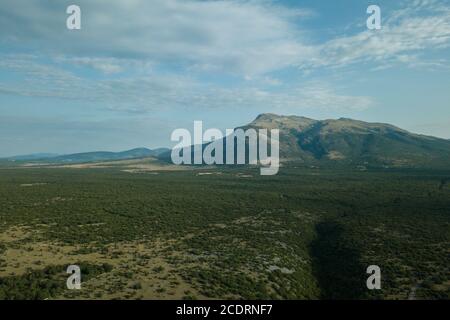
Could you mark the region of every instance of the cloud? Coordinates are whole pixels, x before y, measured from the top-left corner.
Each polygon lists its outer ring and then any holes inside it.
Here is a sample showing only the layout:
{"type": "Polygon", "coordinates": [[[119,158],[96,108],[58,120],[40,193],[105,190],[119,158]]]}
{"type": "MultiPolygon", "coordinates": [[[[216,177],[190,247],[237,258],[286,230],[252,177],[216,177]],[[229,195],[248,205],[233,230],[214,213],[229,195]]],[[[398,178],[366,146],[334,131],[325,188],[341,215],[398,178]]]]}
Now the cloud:
{"type": "Polygon", "coordinates": [[[69,31],[65,29],[65,11],[68,1],[58,1],[58,4],[46,2],[32,2],[24,0],[3,0],[0,12],[0,38],[20,42],[25,41],[30,44],[34,44],[34,48],[52,53],[85,57],[85,61],[78,61],[108,72],[115,72],[119,70],[117,64],[105,63],[90,57],[105,58],[112,57],[130,59],[142,59],[204,70],[215,70],[247,74],[256,74],[268,72],[293,64],[300,56],[310,54],[308,47],[302,44],[300,31],[294,25],[311,14],[309,10],[291,10],[268,1],[218,1],[162,0],[146,1],[142,0],[122,1],[101,0],[97,1],[80,0],[76,2],[82,9],[82,29],[78,31],[69,31]]]}
{"type": "MultiPolygon", "coordinates": [[[[66,7],[74,2],[68,0],[50,1],[2,0],[0,9],[0,98],[5,111],[9,102],[8,95],[46,98],[23,108],[39,115],[43,119],[6,118],[7,114],[21,114],[20,107],[15,111],[13,105],[0,119],[3,136],[23,139],[23,145],[15,153],[28,152],[26,147],[48,146],[47,151],[55,151],[51,146],[70,147],[78,143],[74,151],[95,149],[100,145],[125,147],[138,136],[140,145],[158,135],[162,143],[171,130],[163,127],[172,120],[180,122],[194,115],[225,114],[216,121],[234,121],[240,125],[244,114],[267,112],[300,114],[304,111],[321,110],[315,114],[340,114],[350,111],[360,111],[377,105],[375,98],[356,93],[339,84],[349,73],[353,78],[346,78],[349,88],[356,87],[366,71],[380,70],[400,65],[414,68],[448,70],[448,56],[444,56],[450,46],[450,10],[446,1],[422,0],[404,2],[401,9],[390,11],[392,4],[382,5],[383,30],[369,32],[364,24],[354,25],[342,35],[324,38],[320,27],[315,30],[306,28],[306,22],[320,23],[320,15],[309,9],[283,6],[282,1],[231,0],[205,1],[197,0],[76,0],[82,11],[82,28],[79,32],[66,30],[66,7]],[[72,107],[73,122],[52,118],[54,112],[60,114],[72,107]],[[100,120],[82,124],[87,113],[100,120]],[[161,124],[135,119],[162,118],[161,124]],[[118,117],[116,124],[110,124],[110,117],[118,117]],[[42,111],[33,109],[43,105],[42,111]],[[35,144],[34,137],[42,140],[35,144]],[[72,101],[60,108],[68,100],[72,101]]],[[[366,15],[364,10],[356,21],[364,22],[366,15]]],[[[15,148],[12,142],[2,149],[15,148]]],[[[24,106],[31,99],[19,100],[24,106]]],[[[337,34],[342,29],[334,25],[337,34]]]]}
{"type": "Polygon", "coordinates": [[[400,64],[411,67],[438,68],[448,66],[447,58],[424,58],[422,53],[450,47],[450,9],[441,1],[419,0],[406,4],[402,9],[383,13],[383,30],[370,31],[361,26],[363,31],[312,44],[307,41],[308,32],[299,30],[303,20],[316,18],[309,9],[289,9],[273,1],[203,1],[185,0],[77,1],[82,10],[82,31],[70,31],[65,28],[65,9],[70,1],[46,2],[31,2],[24,0],[4,0],[0,9],[0,41],[8,46],[8,50],[27,54],[4,54],[0,56],[0,68],[16,75],[17,80],[0,81],[0,93],[16,95],[55,98],[98,102],[98,107],[135,113],[166,109],[190,110],[243,108],[296,110],[308,108],[350,110],[362,110],[374,105],[374,98],[345,93],[325,81],[318,84],[303,80],[294,84],[287,78],[273,76],[276,72],[288,68],[291,76],[295,71],[305,74],[337,67],[350,67],[360,63],[369,63],[373,65],[370,70],[380,70],[400,64]],[[90,67],[106,77],[93,77],[82,69],[90,67]],[[238,81],[230,86],[224,79],[230,75],[238,81]]]}
{"type": "Polygon", "coordinates": [[[70,63],[84,66],[88,66],[93,68],[103,73],[108,74],[118,73],[124,70],[122,66],[123,62],[113,58],[100,58],[78,57],[73,58],[60,58],[59,60],[62,62],[70,62],[70,63]]]}
{"type": "Polygon", "coordinates": [[[321,67],[325,66],[336,67],[348,66],[356,63],[367,62],[386,67],[400,63],[405,63],[410,66],[426,66],[441,65],[443,61],[429,62],[422,62],[419,54],[434,49],[450,48],[450,9],[446,3],[430,0],[417,0],[400,9],[385,15],[382,26],[382,30],[366,30],[353,35],[335,38],[322,45],[317,59],[311,62],[311,67],[321,67]]]}
{"type": "Polygon", "coordinates": [[[20,0],[3,0],[0,10],[0,40],[21,49],[24,42],[28,50],[38,50],[43,54],[64,56],[67,62],[88,66],[107,74],[119,73],[129,67],[129,61],[138,61],[188,71],[232,73],[246,77],[252,77],[291,67],[307,70],[328,67],[340,67],[365,62],[386,66],[403,62],[397,56],[415,55],[420,58],[419,53],[430,50],[448,48],[450,44],[450,10],[444,1],[425,0],[407,1],[402,9],[388,12],[382,5],[383,30],[369,31],[363,25],[360,32],[335,38],[322,43],[309,41],[312,35],[301,24],[317,16],[312,10],[288,8],[275,1],[249,1],[239,0],[225,1],[163,0],[147,1],[143,0],[121,1],[117,0],[77,1],[82,11],[82,30],[70,31],[65,29],[65,8],[72,2],[64,0],[57,3],[20,0]]]}
{"type": "Polygon", "coordinates": [[[114,110],[135,113],[142,113],[165,109],[207,110],[211,109],[234,110],[241,108],[290,110],[294,111],[308,108],[325,109],[359,110],[367,108],[374,103],[370,97],[345,95],[337,92],[325,83],[306,83],[298,85],[279,88],[279,83],[275,80],[263,78],[261,82],[269,87],[261,88],[260,83],[250,80],[238,86],[231,87],[200,81],[192,77],[172,74],[166,75],[157,74],[137,77],[110,79],[99,79],[93,80],[81,78],[54,66],[43,65],[36,57],[18,59],[14,57],[2,56],[0,68],[12,69],[26,78],[25,82],[0,84],[0,93],[17,95],[91,101],[96,102],[100,105],[114,110]]]}

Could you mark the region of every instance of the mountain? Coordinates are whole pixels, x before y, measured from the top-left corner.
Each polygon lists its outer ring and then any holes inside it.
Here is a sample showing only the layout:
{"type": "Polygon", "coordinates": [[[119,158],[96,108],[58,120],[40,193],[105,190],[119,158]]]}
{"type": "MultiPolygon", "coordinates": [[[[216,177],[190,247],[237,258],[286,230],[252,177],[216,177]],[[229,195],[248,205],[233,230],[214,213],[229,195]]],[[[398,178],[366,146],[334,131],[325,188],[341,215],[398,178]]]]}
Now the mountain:
{"type": "Polygon", "coordinates": [[[346,118],[323,120],[317,120],[296,116],[282,116],[274,114],[261,114],[251,123],[241,128],[252,128],[257,129],[262,128],[271,129],[276,128],[280,130],[280,158],[284,161],[293,161],[314,164],[347,164],[356,165],[413,167],[420,166],[450,166],[450,140],[412,133],[389,124],[379,123],[370,123],[346,118]]]}
{"type": "MultiPolygon", "coordinates": [[[[284,164],[291,163],[309,165],[344,165],[354,167],[362,166],[371,167],[433,167],[450,168],[450,140],[415,134],[389,124],[379,123],[371,123],[346,118],[322,120],[316,120],[299,116],[285,116],[267,113],[260,115],[250,123],[238,128],[247,129],[280,129],[280,159],[284,164]]],[[[13,157],[1,160],[14,161],[43,161],[49,163],[77,163],[134,159],[149,157],[154,157],[171,163],[171,149],[161,148],[152,150],[145,148],[137,148],[121,152],[91,152],[66,155],[36,154],[13,157]]],[[[192,146],[189,152],[194,152],[192,146]]]]}
{"type": "MultiPolygon", "coordinates": [[[[389,124],[379,123],[370,123],[346,118],[323,120],[316,120],[299,116],[284,116],[269,113],[259,115],[255,120],[248,124],[238,128],[247,129],[280,129],[280,161],[285,164],[292,163],[310,165],[342,165],[354,167],[362,166],[373,167],[450,167],[450,140],[412,133],[389,124]]],[[[170,161],[170,151],[160,155],[160,159],[170,161]]]]}
{"type": "Polygon", "coordinates": [[[29,156],[19,156],[6,159],[12,161],[43,161],[53,163],[79,163],[103,161],[123,160],[150,157],[156,157],[163,153],[168,151],[170,149],[164,148],[160,148],[152,150],[145,148],[137,148],[129,150],[120,152],[108,152],[104,151],[94,152],[79,153],[66,155],[59,155],[53,156],[42,154],[45,156],[39,156],[39,154],[33,155],[33,157],[29,156]]]}

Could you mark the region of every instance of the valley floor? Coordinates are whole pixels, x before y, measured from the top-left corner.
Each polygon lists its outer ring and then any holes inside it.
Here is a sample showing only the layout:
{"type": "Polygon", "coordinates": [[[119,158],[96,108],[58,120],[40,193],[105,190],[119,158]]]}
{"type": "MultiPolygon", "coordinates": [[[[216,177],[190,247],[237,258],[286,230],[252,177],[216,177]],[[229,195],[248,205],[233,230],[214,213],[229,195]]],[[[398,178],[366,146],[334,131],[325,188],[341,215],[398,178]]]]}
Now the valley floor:
{"type": "Polygon", "coordinates": [[[277,176],[259,176],[259,170],[246,168],[167,171],[129,171],[119,166],[111,168],[0,168],[0,299],[330,299],[450,299],[450,187],[447,183],[450,171],[387,170],[359,171],[283,167],[277,176]],[[82,290],[67,290],[66,267],[73,264],[81,266],[82,290]],[[368,290],[366,286],[366,267],[377,264],[381,269],[382,290],[368,290]]]}

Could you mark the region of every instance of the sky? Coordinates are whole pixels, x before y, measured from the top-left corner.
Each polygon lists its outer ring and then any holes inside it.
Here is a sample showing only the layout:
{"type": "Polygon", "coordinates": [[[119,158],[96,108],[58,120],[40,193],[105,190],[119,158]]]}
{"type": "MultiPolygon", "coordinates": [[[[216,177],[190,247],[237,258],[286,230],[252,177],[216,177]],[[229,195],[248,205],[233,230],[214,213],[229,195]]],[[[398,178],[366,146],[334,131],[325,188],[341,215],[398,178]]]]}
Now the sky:
{"type": "Polygon", "coordinates": [[[450,1],[442,0],[375,1],[355,0],[328,1],[296,0],[227,1],[215,0],[37,0],[2,0],[0,6],[0,157],[24,154],[48,152],[60,154],[102,150],[118,151],[138,147],[169,147],[175,145],[170,140],[171,131],[178,128],[193,129],[193,120],[202,120],[205,128],[233,128],[250,122],[260,113],[307,116],[314,119],[351,118],[367,121],[390,123],[413,132],[450,139],[450,1]],[[81,7],[81,30],[70,30],[66,26],[66,8],[73,3],[81,7]],[[368,30],[366,23],[368,18],[367,7],[374,4],[381,8],[381,30],[368,30]]]}

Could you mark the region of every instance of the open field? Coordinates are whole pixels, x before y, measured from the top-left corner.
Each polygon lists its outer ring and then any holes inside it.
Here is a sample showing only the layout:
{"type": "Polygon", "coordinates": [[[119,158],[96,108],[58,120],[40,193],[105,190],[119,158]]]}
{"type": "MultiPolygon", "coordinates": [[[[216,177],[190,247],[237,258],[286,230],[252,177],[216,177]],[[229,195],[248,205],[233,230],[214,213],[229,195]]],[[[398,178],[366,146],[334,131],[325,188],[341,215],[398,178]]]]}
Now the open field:
{"type": "Polygon", "coordinates": [[[137,164],[126,162],[113,167],[65,168],[0,168],[0,299],[46,299],[193,299],[197,298],[294,299],[342,298],[349,299],[449,299],[450,295],[450,179],[450,171],[386,170],[351,171],[334,169],[282,168],[277,176],[259,176],[259,170],[246,168],[187,170],[175,171],[144,168],[135,174],[130,167],[137,164]],[[64,271],[70,263],[82,266],[82,291],[68,290],[65,286],[67,275],[64,271]],[[375,264],[382,269],[382,290],[372,292],[366,288],[366,267],[375,264]]]}

